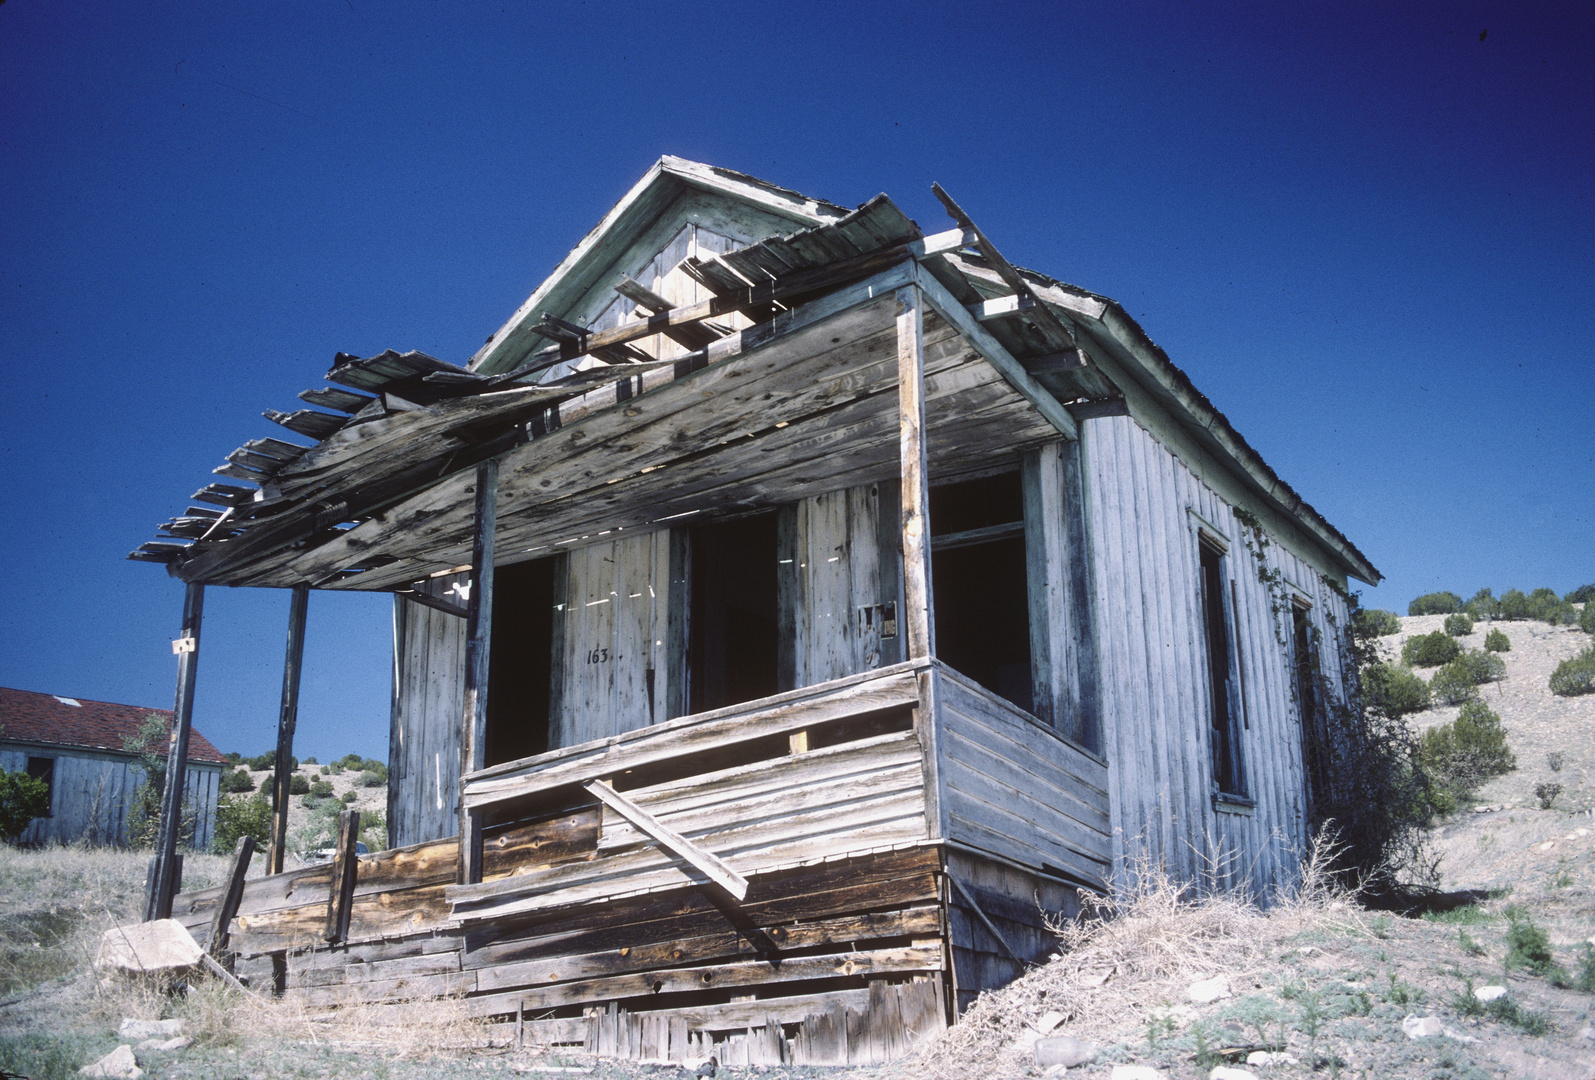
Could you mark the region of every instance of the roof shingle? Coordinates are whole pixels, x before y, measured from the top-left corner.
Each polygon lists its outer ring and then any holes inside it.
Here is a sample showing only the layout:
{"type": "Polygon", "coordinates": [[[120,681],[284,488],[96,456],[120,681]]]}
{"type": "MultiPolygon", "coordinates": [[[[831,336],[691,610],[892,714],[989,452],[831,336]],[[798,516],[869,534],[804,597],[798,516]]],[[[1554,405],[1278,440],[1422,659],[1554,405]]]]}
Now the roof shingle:
{"type": "MultiPolygon", "coordinates": [[[[124,738],[133,737],[149,715],[159,716],[169,733],[174,713],[169,710],[62,697],[49,694],[0,687],[0,742],[12,740],[88,748],[125,754],[124,738]]],[[[225,764],[226,758],[196,730],[190,732],[189,761],[225,764]]]]}

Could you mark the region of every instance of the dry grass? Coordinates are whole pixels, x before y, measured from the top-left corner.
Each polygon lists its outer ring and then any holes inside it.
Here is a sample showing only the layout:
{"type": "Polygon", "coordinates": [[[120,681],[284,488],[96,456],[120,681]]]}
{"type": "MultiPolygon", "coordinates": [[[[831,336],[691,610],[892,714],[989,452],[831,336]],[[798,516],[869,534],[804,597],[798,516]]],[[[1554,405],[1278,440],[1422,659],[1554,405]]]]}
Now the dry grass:
{"type": "Polygon", "coordinates": [[[1314,930],[1357,931],[1362,916],[1349,897],[1334,891],[1325,872],[1330,849],[1322,844],[1305,859],[1301,885],[1266,911],[1234,892],[1198,895],[1174,882],[1160,866],[1140,859],[1126,884],[1102,898],[1082,890],[1082,917],[1052,926],[1061,941],[1059,954],[1004,989],[981,995],[953,1028],[942,1035],[916,1060],[924,1075],[940,1080],[976,1075],[991,1078],[1022,1075],[1031,1058],[1032,1024],[1050,1012],[1064,1017],[1059,1031],[1084,1040],[1111,1041],[1160,1017],[1185,999],[1189,983],[1222,973],[1239,983],[1274,964],[1281,942],[1314,930]]]}

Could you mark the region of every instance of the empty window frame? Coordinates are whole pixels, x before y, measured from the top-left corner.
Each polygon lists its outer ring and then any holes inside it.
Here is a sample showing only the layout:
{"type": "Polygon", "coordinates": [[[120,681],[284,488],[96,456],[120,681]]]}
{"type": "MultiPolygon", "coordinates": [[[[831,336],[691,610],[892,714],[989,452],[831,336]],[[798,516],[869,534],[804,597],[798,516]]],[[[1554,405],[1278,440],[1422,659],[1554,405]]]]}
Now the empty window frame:
{"type": "Polygon", "coordinates": [[[1197,526],[1203,632],[1209,693],[1208,727],[1213,786],[1216,794],[1247,802],[1246,782],[1239,727],[1240,701],[1228,592],[1227,542],[1215,531],[1203,524],[1197,526]]]}
{"type": "Polygon", "coordinates": [[[1020,473],[1016,471],[931,487],[929,517],[932,533],[932,587],[936,626],[936,655],[946,664],[1024,710],[1033,712],[1034,702],[1027,580],[1023,492],[1020,473]]]}
{"type": "Polygon", "coordinates": [[[555,605],[564,603],[562,565],[564,554],[495,568],[484,764],[490,766],[550,750],[550,720],[552,704],[559,690],[554,680],[554,652],[564,644],[555,638],[555,605]]]}
{"type": "Polygon", "coordinates": [[[1310,618],[1311,602],[1293,595],[1291,606],[1294,686],[1301,724],[1303,764],[1308,786],[1309,801],[1314,805],[1327,794],[1330,755],[1326,719],[1320,679],[1320,663],[1316,643],[1316,634],[1310,618]]]}
{"type": "Polygon", "coordinates": [[[688,619],[688,711],[698,713],[773,695],[779,691],[778,560],[777,513],[767,512],[748,517],[694,527],[690,535],[690,613],[688,619]]]}
{"type": "Polygon", "coordinates": [[[26,770],[29,777],[43,781],[46,787],[46,808],[43,817],[53,817],[53,788],[55,765],[55,759],[48,757],[35,757],[30,756],[27,760],[26,770]]]}

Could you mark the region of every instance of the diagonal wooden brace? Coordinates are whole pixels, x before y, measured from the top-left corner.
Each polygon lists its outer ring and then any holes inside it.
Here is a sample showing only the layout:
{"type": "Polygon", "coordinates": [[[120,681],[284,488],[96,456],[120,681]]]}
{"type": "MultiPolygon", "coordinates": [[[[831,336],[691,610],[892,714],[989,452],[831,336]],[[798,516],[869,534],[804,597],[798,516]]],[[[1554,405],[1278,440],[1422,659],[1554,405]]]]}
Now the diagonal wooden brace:
{"type": "Polygon", "coordinates": [[[739,901],[745,898],[749,885],[748,881],[718,857],[670,829],[636,803],[616,791],[606,781],[596,780],[584,785],[584,789],[655,840],[659,846],[692,866],[739,901]]]}

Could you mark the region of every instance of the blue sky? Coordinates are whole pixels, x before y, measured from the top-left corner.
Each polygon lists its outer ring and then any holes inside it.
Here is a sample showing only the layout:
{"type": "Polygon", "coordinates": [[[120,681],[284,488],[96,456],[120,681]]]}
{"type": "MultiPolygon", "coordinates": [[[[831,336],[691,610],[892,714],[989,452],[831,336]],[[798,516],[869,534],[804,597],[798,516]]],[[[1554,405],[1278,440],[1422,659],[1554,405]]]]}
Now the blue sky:
{"type": "MultiPolygon", "coordinates": [[[[325,2],[68,5],[13,0],[0,6],[0,380],[0,510],[11,585],[0,632],[0,685],[169,708],[182,588],[158,567],[123,561],[244,439],[280,433],[258,415],[319,382],[334,353],[416,349],[462,363],[661,153],[709,161],[851,206],[884,190],[928,230],[946,225],[929,184],[944,184],[1013,260],[1119,299],[1276,469],[1389,575],[1364,603],[1399,610],[1422,591],[1576,586],[1595,579],[1595,213],[1595,14],[1578,5],[1299,5],[833,4],[518,4],[325,2]]],[[[313,595],[299,743],[302,755],[387,754],[389,598],[313,595]]],[[[273,742],[287,599],[271,592],[209,590],[195,724],[223,748],[259,753],[273,742]]]]}

